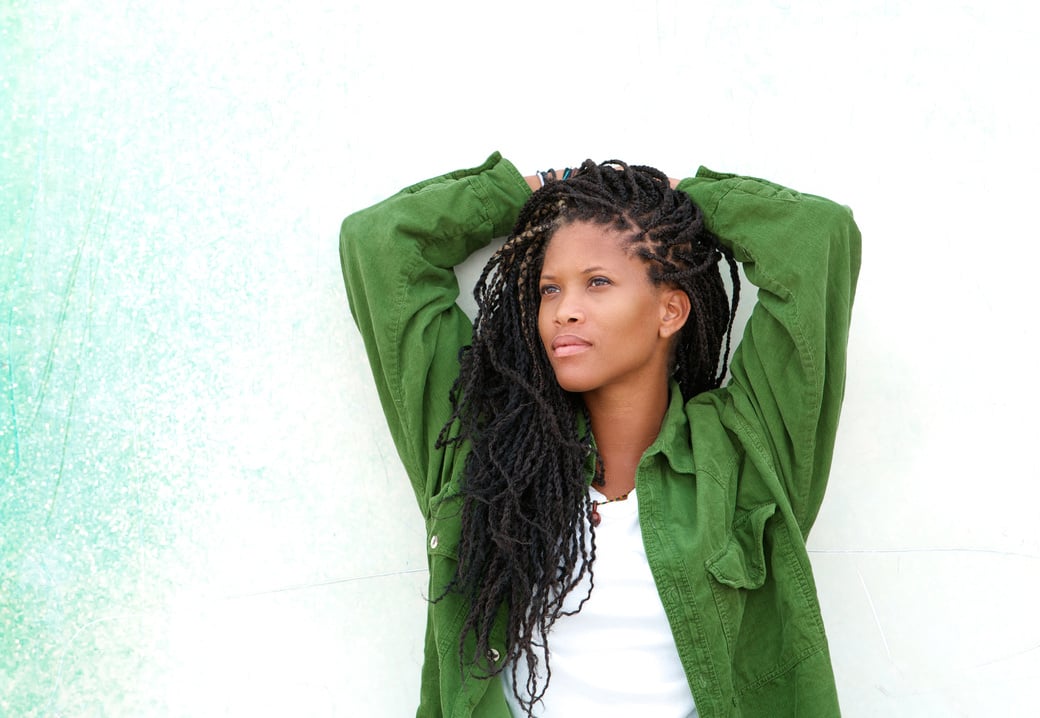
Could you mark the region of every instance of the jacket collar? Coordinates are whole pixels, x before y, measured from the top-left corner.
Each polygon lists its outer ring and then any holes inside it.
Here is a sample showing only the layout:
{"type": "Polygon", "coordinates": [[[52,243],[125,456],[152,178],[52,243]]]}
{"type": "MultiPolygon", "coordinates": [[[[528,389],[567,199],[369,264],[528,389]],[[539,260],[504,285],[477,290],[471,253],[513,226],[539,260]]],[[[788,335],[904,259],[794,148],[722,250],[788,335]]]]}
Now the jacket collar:
{"type": "Polygon", "coordinates": [[[678,384],[673,380],[670,385],[670,395],[669,404],[657,438],[646,452],[647,457],[661,452],[666,458],[670,466],[675,472],[694,475],[694,467],[691,434],[688,417],[685,410],[685,402],[678,384]]]}
{"type": "MultiPolygon", "coordinates": [[[[664,454],[672,470],[678,473],[694,475],[694,462],[692,452],[692,442],[688,419],[685,409],[685,403],[678,383],[673,380],[670,383],[670,394],[669,403],[658,436],[645,453],[646,458],[659,453],[664,454]]],[[[594,451],[590,451],[585,460],[585,475],[587,484],[593,480],[595,465],[594,451]]],[[[579,436],[583,436],[586,429],[585,418],[579,413],[577,421],[579,436]]]]}

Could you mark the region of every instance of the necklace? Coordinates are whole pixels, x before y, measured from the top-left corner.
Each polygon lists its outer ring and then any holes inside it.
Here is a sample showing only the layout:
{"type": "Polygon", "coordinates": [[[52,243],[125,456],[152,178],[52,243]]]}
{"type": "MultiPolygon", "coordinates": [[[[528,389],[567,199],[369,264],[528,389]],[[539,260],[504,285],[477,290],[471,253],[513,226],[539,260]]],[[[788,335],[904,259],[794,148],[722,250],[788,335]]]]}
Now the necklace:
{"type": "Polygon", "coordinates": [[[607,499],[603,501],[593,500],[590,515],[590,523],[594,526],[598,526],[601,522],[601,517],[597,509],[599,505],[626,500],[630,493],[626,493],[611,499],[607,499]]]}

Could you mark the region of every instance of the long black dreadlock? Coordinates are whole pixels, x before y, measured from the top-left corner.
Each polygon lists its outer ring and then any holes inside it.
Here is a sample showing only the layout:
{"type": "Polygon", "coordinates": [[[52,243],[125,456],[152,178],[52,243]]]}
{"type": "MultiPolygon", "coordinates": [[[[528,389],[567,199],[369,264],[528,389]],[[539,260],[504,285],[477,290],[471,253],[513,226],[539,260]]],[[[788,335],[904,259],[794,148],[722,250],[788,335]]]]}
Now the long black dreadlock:
{"type": "Polygon", "coordinates": [[[587,517],[592,509],[585,482],[590,468],[601,466],[593,449],[590,421],[580,396],[560,389],[538,333],[539,277],[547,245],[556,229],[575,221],[591,222],[625,231],[630,248],[647,263],[650,281],[683,289],[691,300],[691,313],[677,340],[675,376],[685,399],[720,385],[726,370],[739,291],[738,265],[704,224],[702,211],[683,193],[670,188],[667,176],[654,168],[611,161],[598,165],[587,159],[569,180],[548,183],[532,195],[521,211],[511,236],[485,267],[474,292],[478,307],[472,344],[460,352],[461,372],[451,392],[453,412],[438,441],[439,445],[471,443],[459,492],[453,499],[461,502],[461,533],[456,574],[438,598],[456,591],[468,600],[469,609],[460,638],[460,660],[487,667],[487,677],[502,670],[486,663],[492,625],[499,611],[507,611],[506,658],[513,665],[514,693],[529,714],[544,692],[550,678],[547,634],[563,611],[564,598],[589,573],[590,587],[575,613],[591,595],[596,537],[587,517]],[[729,266],[734,295],[728,299],[718,266],[724,258],[729,266]],[[517,664],[523,659],[529,671],[525,697],[517,683],[517,664]],[[546,685],[538,685],[538,664],[545,661],[546,685]],[[465,651],[468,635],[475,636],[475,648],[465,651]]]}

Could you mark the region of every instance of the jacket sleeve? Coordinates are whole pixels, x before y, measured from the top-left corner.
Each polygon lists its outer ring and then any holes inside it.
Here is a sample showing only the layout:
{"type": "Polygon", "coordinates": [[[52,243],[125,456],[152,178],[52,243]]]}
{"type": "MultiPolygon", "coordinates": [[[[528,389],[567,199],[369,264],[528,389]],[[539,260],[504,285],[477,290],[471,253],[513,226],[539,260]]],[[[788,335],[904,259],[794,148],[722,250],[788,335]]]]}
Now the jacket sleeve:
{"type": "Polygon", "coordinates": [[[705,212],[708,225],[741,263],[749,281],[758,288],[758,296],[740,344],[732,356],[727,391],[737,412],[753,427],[766,445],[761,448],[772,462],[803,535],[810,530],[822,502],[830,467],[845,381],[846,353],[851,310],[861,257],[860,234],[849,209],[820,197],[801,193],[758,179],[720,174],[701,168],[697,176],[678,184],[705,212]]]}
{"type": "Polygon", "coordinates": [[[345,218],[340,235],[341,263],[351,312],[360,331],[389,428],[424,516],[445,472],[443,451],[433,448],[439,433],[450,415],[449,391],[458,373],[458,352],[471,338],[471,322],[456,304],[459,290],[453,268],[493,238],[508,234],[531,190],[512,164],[495,152],[483,165],[420,182],[369,208],[345,218]]]}

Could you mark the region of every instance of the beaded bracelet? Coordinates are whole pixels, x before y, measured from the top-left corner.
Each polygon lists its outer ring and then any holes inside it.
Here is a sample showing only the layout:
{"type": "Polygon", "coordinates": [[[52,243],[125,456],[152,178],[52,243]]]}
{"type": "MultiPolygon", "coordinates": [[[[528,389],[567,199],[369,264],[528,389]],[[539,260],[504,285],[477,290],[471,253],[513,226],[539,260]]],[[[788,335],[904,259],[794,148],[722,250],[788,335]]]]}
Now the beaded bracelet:
{"type": "MultiPolygon", "coordinates": [[[[555,169],[551,168],[546,171],[537,171],[536,174],[539,178],[541,187],[544,187],[547,182],[557,181],[557,175],[555,169]]],[[[572,176],[573,172],[572,168],[568,167],[563,170],[561,180],[567,180],[572,176]]]]}

